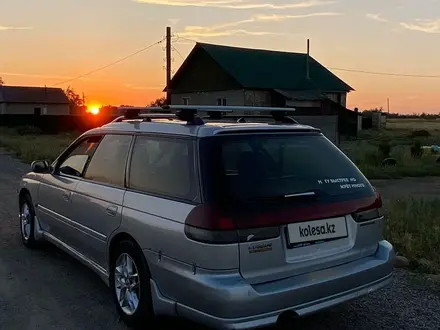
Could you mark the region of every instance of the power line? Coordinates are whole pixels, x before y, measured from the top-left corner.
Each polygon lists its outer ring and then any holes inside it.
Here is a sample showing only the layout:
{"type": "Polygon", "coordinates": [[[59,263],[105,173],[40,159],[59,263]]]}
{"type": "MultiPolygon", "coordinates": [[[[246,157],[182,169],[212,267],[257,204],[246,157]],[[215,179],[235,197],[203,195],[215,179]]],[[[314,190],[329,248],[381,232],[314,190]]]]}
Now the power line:
{"type": "Polygon", "coordinates": [[[328,69],[339,71],[368,74],[376,75],[389,76],[403,77],[422,78],[440,78],[440,75],[432,75],[412,74],[397,73],[385,72],[377,72],[373,71],[357,70],[352,69],[334,68],[330,68],[328,69]]]}
{"type": "Polygon", "coordinates": [[[181,60],[185,60],[184,56],[180,53],[180,51],[173,46],[172,45],[172,49],[183,59],[181,60]]]}
{"type": "Polygon", "coordinates": [[[152,47],[163,42],[166,39],[164,38],[143,48],[120,59],[108,64],[78,76],[70,79],[64,80],[53,85],[54,86],[56,86],[64,84],[87,76],[103,70],[109,67],[119,63],[128,59],[152,47]]]}
{"type": "Polygon", "coordinates": [[[181,39],[187,41],[195,43],[196,43],[200,42],[192,39],[191,39],[179,36],[178,34],[174,34],[173,36],[177,38],[176,42],[181,39]]]}

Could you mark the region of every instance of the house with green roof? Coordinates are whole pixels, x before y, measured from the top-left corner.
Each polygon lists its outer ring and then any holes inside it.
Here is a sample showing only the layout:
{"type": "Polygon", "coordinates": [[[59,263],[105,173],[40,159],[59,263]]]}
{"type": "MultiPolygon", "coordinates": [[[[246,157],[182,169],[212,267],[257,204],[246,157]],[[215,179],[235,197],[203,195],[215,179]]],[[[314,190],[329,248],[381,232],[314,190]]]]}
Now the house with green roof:
{"type": "MultiPolygon", "coordinates": [[[[333,141],[338,143],[341,135],[350,136],[356,135],[359,130],[359,114],[346,108],[347,94],[354,89],[331,72],[312,57],[307,54],[234,47],[201,43],[197,43],[173,77],[167,89],[171,95],[171,104],[207,105],[291,107],[295,109],[295,118],[300,115],[299,122],[318,127],[333,141]]],[[[243,115],[250,115],[255,114],[255,110],[244,111],[243,115]]]]}
{"type": "Polygon", "coordinates": [[[197,43],[170,82],[171,98],[173,104],[232,105],[294,107],[298,110],[304,110],[307,114],[316,113],[324,114],[334,112],[337,107],[332,111],[332,104],[345,108],[347,95],[353,88],[339,78],[310,56],[306,54],[225,46],[201,43],[197,43]]]}

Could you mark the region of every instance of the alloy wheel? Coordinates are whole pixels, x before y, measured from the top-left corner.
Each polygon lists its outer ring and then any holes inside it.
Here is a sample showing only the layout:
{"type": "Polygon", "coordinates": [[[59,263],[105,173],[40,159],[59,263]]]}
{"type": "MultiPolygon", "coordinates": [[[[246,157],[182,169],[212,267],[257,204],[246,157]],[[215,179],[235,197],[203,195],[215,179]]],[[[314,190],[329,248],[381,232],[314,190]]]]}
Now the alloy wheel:
{"type": "Polygon", "coordinates": [[[115,292],[119,305],[124,313],[128,315],[133,315],[136,311],[139,305],[140,295],[140,278],[136,264],[129,254],[123,252],[116,260],[114,272],[115,292]]]}
{"type": "Polygon", "coordinates": [[[20,216],[21,230],[23,238],[27,241],[30,237],[31,233],[31,224],[32,218],[29,206],[27,203],[23,203],[22,210],[20,216]]]}

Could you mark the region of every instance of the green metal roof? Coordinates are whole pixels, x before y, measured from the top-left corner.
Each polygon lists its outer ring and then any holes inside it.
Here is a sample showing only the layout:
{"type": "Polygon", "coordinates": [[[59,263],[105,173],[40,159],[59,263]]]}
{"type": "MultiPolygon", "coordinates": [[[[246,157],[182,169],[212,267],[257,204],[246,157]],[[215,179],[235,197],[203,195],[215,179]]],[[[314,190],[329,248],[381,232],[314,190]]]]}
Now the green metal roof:
{"type": "Polygon", "coordinates": [[[231,76],[241,85],[245,88],[254,89],[273,89],[296,90],[318,90],[330,92],[348,92],[354,89],[351,87],[311,57],[309,59],[310,75],[310,79],[306,79],[306,65],[307,55],[303,53],[295,53],[255,49],[250,49],[201,43],[197,43],[193,52],[200,48],[204,50],[231,76]]]}

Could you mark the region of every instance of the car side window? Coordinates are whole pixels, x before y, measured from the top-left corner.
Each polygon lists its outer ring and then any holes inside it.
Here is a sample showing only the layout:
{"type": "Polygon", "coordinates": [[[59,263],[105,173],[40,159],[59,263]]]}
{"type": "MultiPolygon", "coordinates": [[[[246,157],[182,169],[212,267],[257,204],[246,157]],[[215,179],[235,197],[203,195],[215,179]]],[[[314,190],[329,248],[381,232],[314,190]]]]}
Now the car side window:
{"type": "Polygon", "coordinates": [[[112,135],[107,135],[102,139],[87,168],[84,177],[89,180],[124,187],[125,169],[132,138],[131,135],[112,135]]]}
{"type": "Polygon", "coordinates": [[[137,136],[133,149],[129,175],[129,188],[150,193],[168,196],[174,198],[193,200],[196,196],[196,183],[194,169],[194,155],[193,140],[179,139],[156,138],[144,136],[137,136]]]}
{"type": "Polygon", "coordinates": [[[63,174],[80,177],[82,176],[87,165],[89,161],[93,155],[99,143],[103,136],[92,136],[86,138],[79,143],[69,154],[64,156],[61,162],[58,167],[58,171],[63,174]]]}

